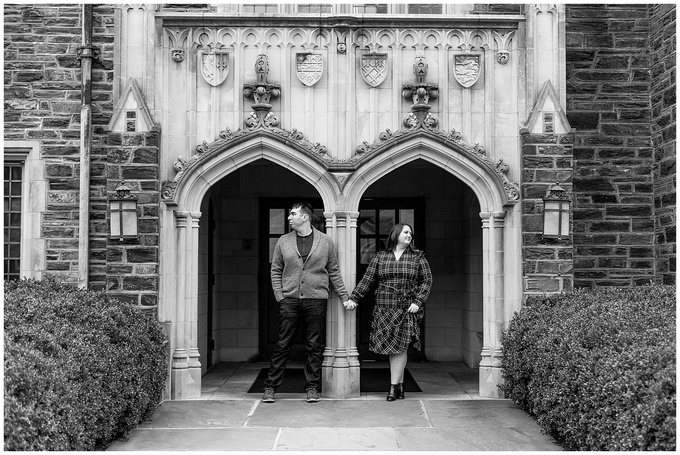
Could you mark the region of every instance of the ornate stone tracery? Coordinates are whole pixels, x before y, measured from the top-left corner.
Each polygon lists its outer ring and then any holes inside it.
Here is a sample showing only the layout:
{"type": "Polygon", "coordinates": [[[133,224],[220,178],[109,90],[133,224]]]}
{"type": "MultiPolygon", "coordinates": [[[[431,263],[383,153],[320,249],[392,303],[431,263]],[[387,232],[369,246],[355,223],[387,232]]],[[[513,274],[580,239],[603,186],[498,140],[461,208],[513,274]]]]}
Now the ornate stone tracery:
{"type": "Polygon", "coordinates": [[[361,28],[348,31],[344,27],[313,31],[296,28],[284,28],[267,29],[232,27],[163,27],[171,48],[201,48],[209,41],[218,49],[230,48],[235,51],[239,46],[256,47],[261,50],[271,47],[282,47],[297,46],[310,53],[313,49],[326,49],[343,53],[351,46],[355,48],[364,49],[371,53],[379,53],[389,49],[412,47],[420,51],[430,48],[447,48],[467,52],[484,49],[496,50],[498,59],[503,58],[506,63],[511,45],[516,35],[515,30],[489,29],[435,29],[361,28]],[[342,43],[341,49],[337,46],[342,43]]]}

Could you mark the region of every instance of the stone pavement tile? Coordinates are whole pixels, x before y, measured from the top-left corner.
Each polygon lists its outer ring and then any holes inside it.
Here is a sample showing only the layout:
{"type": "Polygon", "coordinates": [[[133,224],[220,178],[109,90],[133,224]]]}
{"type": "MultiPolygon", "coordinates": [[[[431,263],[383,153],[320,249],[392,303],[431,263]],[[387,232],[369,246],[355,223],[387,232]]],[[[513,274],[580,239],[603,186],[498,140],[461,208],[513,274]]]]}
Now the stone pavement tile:
{"type": "Polygon", "coordinates": [[[283,428],[279,437],[275,450],[338,450],[349,451],[382,450],[395,451],[399,449],[394,428],[316,428],[283,428]]]}
{"type": "Polygon", "coordinates": [[[229,401],[207,400],[190,400],[186,401],[164,401],[155,412],[151,421],[140,424],[139,429],[162,428],[199,428],[222,427],[242,427],[257,400],[237,400],[229,401]]]}
{"type": "Polygon", "coordinates": [[[400,400],[393,402],[366,400],[322,400],[317,403],[307,403],[302,400],[278,400],[274,403],[259,403],[246,425],[250,427],[341,427],[353,428],[376,427],[418,427],[429,426],[419,400],[400,400]]]}
{"type": "Polygon", "coordinates": [[[400,428],[396,430],[401,450],[406,451],[539,451],[559,451],[563,450],[549,436],[540,434],[528,436],[516,428],[500,427],[485,426],[465,426],[453,428],[400,428]]]}
{"type": "Polygon", "coordinates": [[[539,431],[538,425],[531,416],[509,400],[478,400],[470,401],[448,400],[423,400],[423,404],[426,410],[430,424],[435,428],[465,426],[472,424],[481,423],[486,426],[496,426],[534,428],[539,431]]]}
{"type": "Polygon", "coordinates": [[[209,429],[163,429],[137,430],[132,433],[128,441],[117,440],[106,450],[111,451],[243,451],[270,451],[274,446],[278,432],[278,428],[211,428],[209,429]]]}

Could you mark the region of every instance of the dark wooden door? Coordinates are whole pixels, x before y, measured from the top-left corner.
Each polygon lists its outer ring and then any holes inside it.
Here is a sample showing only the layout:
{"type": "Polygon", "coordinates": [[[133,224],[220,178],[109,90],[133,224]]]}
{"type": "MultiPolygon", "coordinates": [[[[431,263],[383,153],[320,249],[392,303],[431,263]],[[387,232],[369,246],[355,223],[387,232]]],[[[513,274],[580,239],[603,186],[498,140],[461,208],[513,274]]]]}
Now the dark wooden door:
{"type": "MultiPolygon", "coordinates": [[[[260,269],[259,273],[260,319],[260,360],[269,361],[278,340],[278,325],[279,305],[275,299],[271,283],[270,272],[272,258],[275,245],[280,236],[291,231],[287,219],[292,204],[301,201],[310,203],[315,209],[315,219],[312,225],[322,232],[325,232],[325,220],[323,214],[323,205],[321,199],[260,198],[260,244],[259,259],[260,269]]],[[[289,357],[290,360],[304,360],[304,332],[300,329],[289,357]]]]}
{"type": "MultiPolygon", "coordinates": [[[[376,253],[385,249],[387,237],[392,227],[397,223],[406,223],[412,226],[414,233],[415,245],[420,249],[424,249],[424,200],[420,198],[381,198],[379,199],[362,199],[360,206],[360,212],[357,229],[357,283],[361,280],[371,260],[376,253]]],[[[357,346],[361,360],[385,360],[388,356],[372,353],[368,348],[372,313],[375,302],[373,290],[361,300],[358,307],[357,324],[357,346]]],[[[425,360],[424,351],[409,350],[409,360],[416,361],[425,360]]],[[[421,341],[424,348],[424,324],[421,324],[421,341]]]]}

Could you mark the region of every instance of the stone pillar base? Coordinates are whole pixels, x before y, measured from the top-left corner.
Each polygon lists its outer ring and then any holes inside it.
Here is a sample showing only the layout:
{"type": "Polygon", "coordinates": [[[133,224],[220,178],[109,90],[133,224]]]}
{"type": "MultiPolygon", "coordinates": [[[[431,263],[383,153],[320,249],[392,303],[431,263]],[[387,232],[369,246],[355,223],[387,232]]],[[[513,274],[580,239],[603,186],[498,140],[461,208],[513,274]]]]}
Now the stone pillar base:
{"type": "Polygon", "coordinates": [[[497,386],[503,383],[501,368],[493,366],[484,366],[480,365],[479,370],[479,393],[480,397],[491,398],[505,398],[504,393],[497,386]]]}
{"type": "Polygon", "coordinates": [[[360,397],[359,367],[344,367],[340,368],[331,366],[322,367],[322,396],[326,398],[342,399],[355,398],[360,397]]]}
{"type": "Polygon", "coordinates": [[[177,400],[195,398],[200,397],[201,385],[201,379],[200,362],[197,369],[189,366],[189,359],[184,349],[177,349],[173,355],[170,379],[171,383],[171,400],[177,400]]]}

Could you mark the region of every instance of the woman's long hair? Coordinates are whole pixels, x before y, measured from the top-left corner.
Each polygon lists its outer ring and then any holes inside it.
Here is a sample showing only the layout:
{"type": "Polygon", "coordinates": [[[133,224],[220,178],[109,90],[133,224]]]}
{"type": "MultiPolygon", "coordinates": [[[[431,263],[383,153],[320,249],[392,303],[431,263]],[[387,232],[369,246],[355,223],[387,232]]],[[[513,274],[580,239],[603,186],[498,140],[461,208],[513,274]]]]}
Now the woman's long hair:
{"type": "Polygon", "coordinates": [[[414,238],[414,234],[413,227],[406,223],[397,223],[391,230],[387,237],[386,246],[386,251],[394,251],[394,250],[398,244],[398,239],[405,226],[408,226],[411,230],[411,241],[406,249],[414,253],[419,253],[420,251],[415,247],[414,238]]]}

